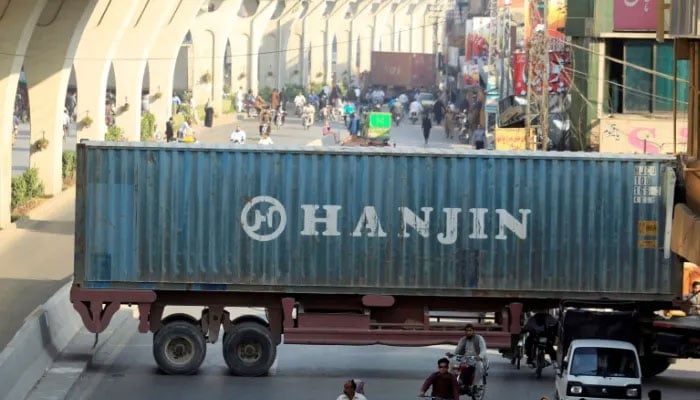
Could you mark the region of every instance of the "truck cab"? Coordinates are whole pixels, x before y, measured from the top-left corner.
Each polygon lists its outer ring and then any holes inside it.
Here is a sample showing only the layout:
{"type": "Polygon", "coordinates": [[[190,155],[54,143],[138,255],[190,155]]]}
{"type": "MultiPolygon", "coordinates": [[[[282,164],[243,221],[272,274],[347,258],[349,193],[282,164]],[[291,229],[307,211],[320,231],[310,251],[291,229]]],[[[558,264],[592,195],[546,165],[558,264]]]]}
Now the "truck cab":
{"type": "Polygon", "coordinates": [[[555,398],[561,400],[631,399],[641,399],[641,369],[638,354],[634,345],[624,341],[597,339],[579,339],[572,341],[559,369],[555,380],[556,392],[555,398]]]}

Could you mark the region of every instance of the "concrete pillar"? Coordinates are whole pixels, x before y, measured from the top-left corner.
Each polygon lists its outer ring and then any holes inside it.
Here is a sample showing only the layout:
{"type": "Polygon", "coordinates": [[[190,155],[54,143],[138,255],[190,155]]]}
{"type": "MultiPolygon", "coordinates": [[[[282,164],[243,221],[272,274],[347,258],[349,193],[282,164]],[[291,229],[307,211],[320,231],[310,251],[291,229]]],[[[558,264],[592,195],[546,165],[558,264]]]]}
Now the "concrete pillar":
{"type": "Polygon", "coordinates": [[[334,9],[326,19],[326,23],[329,39],[327,48],[329,52],[329,61],[325,75],[331,80],[334,74],[337,82],[345,81],[349,80],[351,56],[350,54],[351,42],[351,35],[350,28],[354,6],[349,0],[336,2],[334,9]],[[332,45],[334,36],[337,42],[336,65],[332,65],[332,45]]]}
{"type": "Polygon", "coordinates": [[[394,13],[394,25],[395,51],[402,52],[411,52],[411,34],[412,30],[411,21],[411,13],[416,4],[411,1],[406,1],[399,4],[399,5],[394,13]]]}
{"type": "Polygon", "coordinates": [[[62,189],[63,114],[67,86],[70,76],[72,63],[80,36],[96,4],[97,0],[68,0],[63,3],[55,2],[48,2],[40,16],[27,49],[27,60],[32,60],[24,65],[27,80],[31,113],[31,144],[42,138],[48,140],[48,147],[40,151],[30,151],[30,166],[38,168],[46,195],[54,195],[60,193],[62,189]]]}
{"type": "Polygon", "coordinates": [[[0,229],[8,227],[11,222],[10,208],[11,196],[12,154],[11,138],[12,126],[12,118],[17,87],[24,57],[34,28],[47,0],[25,0],[14,2],[6,2],[2,17],[0,17],[0,60],[0,229]]]}
{"type": "Polygon", "coordinates": [[[410,32],[410,42],[409,47],[411,52],[421,53],[426,52],[423,45],[424,41],[423,38],[425,34],[424,25],[424,17],[427,13],[428,1],[422,1],[415,5],[409,15],[411,31],[410,32]]]}
{"type": "Polygon", "coordinates": [[[423,53],[432,53],[434,50],[434,19],[427,14],[423,19],[423,41],[422,45],[423,53]]]}
{"type": "Polygon", "coordinates": [[[107,127],[105,123],[105,106],[107,83],[112,58],[117,49],[119,40],[124,34],[141,2],[137,0],[125,0],[117,2],[109,0],[99,0],[87,24],[79,42],[73,66],[75,70],[78,94],[77,113],[78,122],[88,115],[94,122],[88,127],[78,124],[78,139],[103,140],[107,127]]]}
{"type": "Polygon", "coordinates": [[[113,62],[116,85],[116,92],[117,124],[123,131],[125,138],[130,141],[140,141],[140,129],[143,82],[147,58],[159,32],[173,16],[178,4],[169,0],[141,0],[139,7],[131,21],[128,29],[121,38],[113,62]]]}
{"type": "Polygon", "coordinates": [[[250,21],[250,49],[248,59],[248,86],[252,89],[254,93],[258,92],[260,80],[258,74],[259,66],[258,57],[261,46],[262,39],[268,22],[278,8],[280,0],[271,0],[263,1],[261,0],[257,11],[250,21]]]}
{"type": "MultiPolygon", "coordinates": [[[[177,8],[173,16],[158,34],[150,53],[148,63],[149,67],[150,101],[150,112],[154,114],[160,131],[164,133],[166,120],[172,115],[172,96],[176,61],[184,38],[187,33],[203,3],[203,1],[186,2],[177,8]]],[[[240,3],[240,0],[234,1],[240,3]]]]}
{"type": "Polygon", "coordinates": [[[330,4],[332,10],[333,3],[329,4],[324,1],[319,1],[312,10],[309,11],[303,21],[303,37],[305,48],[304,56],[306,65],[305,74],[305,86],[314,83],[321,83],[325,82],[326,44],[327,43],[325,17],[330,4]]]}
{"type": "Polygon", "coordinates": [[[381,3],[371,0],[361,4],[350,25],[353,42],[351,48],[353,68],[355,72],[354,75],[358,76],[362,73],[370,70],[371,64],[371,53],[373,49],[374,38],[373,32],[375,21],[374,16],[376,11],[380,9],[381,3]],[[359,68],[357,61],[358,45],[359,47],[359,68]]]}
{"type": "MultiPolygon", "coordinates": [[[[223,2],[212,12],[204,11],[194,19],[191,30],[193,41],[190,63],[194,76],[192,91],[195,105],[204,105],[208,102],[214,109],[215,113],[221,114],[223,101],[224,72],[225,52],[232,20],[231,16],[235,16],[241,6],[242,0],[228,0],[223,2]],[[204,79],[205,76],[211,79],[204,79]]],[[[231,40],[231,53],[243,52],[244,44],[231,40]]],[[[236,15],[233,19],[237,24],[240,19],[236,15]]],[[[204,2],[205,7],[209,2],[204,2]]]]}
{"type": "Polygon", "coordinates": [[[374,23],[372,31],[372,50],[377,51],[389,51],[389,47],[388,44],[391,43],[391,31],[386,29],[388,24],[390,27],[391,13],[391,8],[392,2],[383,2],[374,15],[374,23]]]}
{"type": "MultiPolygon", "coordinates": [[[[275,47],[279,53],[276,61],[275,72],[275,86],[278,88],[292,84],[301,84],[301,74],[303,57],[302,26],[302,22],[303,16],[306,11],[300,0],[297,0],[287,8],[283,14],[277,20],[273,21],[269,24],[267,33],[275,32],[277,43],[275,47]]],[[[262,45],[260,52],[274,51],[262,45]]]]}

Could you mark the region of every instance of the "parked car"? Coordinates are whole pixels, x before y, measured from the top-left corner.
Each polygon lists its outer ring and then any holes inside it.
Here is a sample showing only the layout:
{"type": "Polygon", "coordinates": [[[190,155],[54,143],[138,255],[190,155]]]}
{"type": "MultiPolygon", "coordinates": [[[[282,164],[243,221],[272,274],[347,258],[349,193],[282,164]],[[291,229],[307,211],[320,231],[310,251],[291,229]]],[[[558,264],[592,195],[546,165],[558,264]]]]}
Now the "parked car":
{"type": "Polygon", "coordinates": [[[418,94],[418,100],[425,111],[426,110],[432,110],[433,107],[436,100],[436,98],[434,94],[427,92],[422,92],[418,94]]]}

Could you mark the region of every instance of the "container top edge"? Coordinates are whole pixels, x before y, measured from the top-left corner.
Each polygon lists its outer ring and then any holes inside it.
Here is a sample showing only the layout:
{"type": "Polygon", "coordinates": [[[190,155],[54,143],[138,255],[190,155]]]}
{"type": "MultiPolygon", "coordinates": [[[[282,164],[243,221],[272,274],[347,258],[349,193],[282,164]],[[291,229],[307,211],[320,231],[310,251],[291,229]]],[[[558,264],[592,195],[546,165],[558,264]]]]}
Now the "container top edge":
{"type": "Polygon", "coordinates": [[[649,161],[675,161],[676,157],[672,155],[660,155],[613,153],[579,152],[511,151],[435,148],[426,148],[409,146],[387,147],[349,147],[335,146],[329,147],[296,145],[298,146],[260,145],[194,144],[173,143],[121,142],[85,141],[79,144],[89,148],[108,148],[181,150],[198,151],[264,152],[320,154],[358,154],[400,156],[459,156],[470,157],[487,156],[491,158],[521,158],[544,159],[571,159],[594,160],[649,161]]]}

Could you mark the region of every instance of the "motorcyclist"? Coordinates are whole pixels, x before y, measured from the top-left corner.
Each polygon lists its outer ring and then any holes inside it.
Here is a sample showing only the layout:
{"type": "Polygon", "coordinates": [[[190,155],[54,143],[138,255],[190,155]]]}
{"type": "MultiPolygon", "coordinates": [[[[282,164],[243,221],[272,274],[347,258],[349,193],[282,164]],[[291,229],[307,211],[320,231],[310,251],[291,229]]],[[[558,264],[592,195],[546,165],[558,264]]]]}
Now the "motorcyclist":
{"type": "Polygon", "coordinates": [[[262,110],[259,115],[259,133],[261,137],[263,134],[271,132],[271,127],[270,125],[272,121],[272,115],[268,105],[262,110]]]}
{"type": "Polygon", "coordinates": [[[528,334],[524,345],[527,358],[527,364],[532,365],[534,360],[535,346],[539,337],[547,337],[547,346],[546,351],[552,362],[556,361],[556,353],[553,347],[554,340],[556,336],[557,319],[545,312],[537,312],[528,319],[523,329],[523,334],[526,333],[528,334]]]}
{"type": "Polygon", "coordinates": [[[403,116],[403,107],[401,103],[400,102],[396,102],[392,110],[393,118],[397,126],[399,125],[401,117],[403,116]]]}
{"type": "Polygon", "coordinates": [[[299,92],[297,96],[295,97],[294,102],[296,109],[296,114],[300,116],[303,108],[306,103],[306,99],[302,93],[303,92],[299,92]]]}
{"type": "Polygon", "coordinates": [[[431,374],[425,381],[421,388],[419,396],[421,397],[425,396],[426,391],[432,386],[432,397],[448,400],[459,400],[459,386],[454,376],[449,371],[449,360],[446,358],[441,358],[438,362],[438,371],[431,374]]]}
{"type": "Polygon", "coordinates": [[[343,393],[336,400],[367,400],[365,396],[361,392],[363,391],[358,388],[357,382],[354,380],[350,380],[344,383],[343,393]]]}
{"type": "MultiPolygon", "coordinates": [[[[475,356],[476,360],[475,366],[469,366],[465,364],[460,366],[460,381],[464,384],[470,385],[482,382],[484,374],[485,368],[488,364],[487,355],[487,348],[485,340],[481,335],[475,334],[474,328],[472,324],[467,324],[464,329],[465,334],[458,343],[455,350],[455,355],[468,356],[475,356]]],[[[449,356],[453,356],[450,352],[445,354],[449,356]]]]}
{"type": "MultiPolygon", "coordinates": [[[[310,126],[314,124],[314,117],[315,111],[314,106],[310,103],[309,103],[302,107],[302,122],[304,118],[308,118],[308,126],[310,126]]],[[[307,128],[307,125],[304,125],[305,129],[307,128]]]]}
{"type": "Polygon", "coordinates": [[[423,108],[421,104],[418,100],[413,100],[415,101],[411,102],[409,108],[411,117],[415,116],[417,119],[423,111],[423,108]]]}

